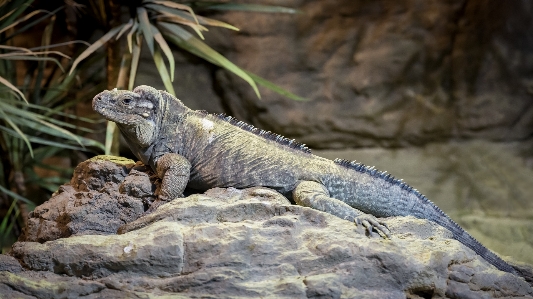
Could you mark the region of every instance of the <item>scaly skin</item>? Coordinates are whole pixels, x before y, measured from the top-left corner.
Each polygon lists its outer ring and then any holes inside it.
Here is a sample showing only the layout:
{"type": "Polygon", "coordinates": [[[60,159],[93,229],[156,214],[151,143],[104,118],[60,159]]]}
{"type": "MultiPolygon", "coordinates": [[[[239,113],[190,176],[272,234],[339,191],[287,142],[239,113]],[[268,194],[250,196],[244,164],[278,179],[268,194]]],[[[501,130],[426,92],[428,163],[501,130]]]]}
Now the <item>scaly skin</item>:
{"type": "Polygon", "coordinates": [[[139,86],[134,91],[116,90],[102,92],[93,98],[93,109],[109,120],[115,122],[126,139],[133,153],[144,163],[151,166],[163,182],[157,196],[163,201],[171,200],[182,195],[185,187],[202,190],[218,187],[246,188],[256,186],[270,187],[292,199],[298,204],[324,211],[364,226],[370,235],[375,235],[374,231],[384,236],[390,236],[386,225],[374,217],[411,216],[432,221],[450,230],[456,239],[473,250],[500,270],[516,274],[514,268],[479,243],[419,192],[391,176],[361,164],[342,160],[331,161],[311,154],[305,146],[271,133],[262,131],[228,117],[190,110],[177,99],[164,91],[160,91],[148,86],[139,86]]]}

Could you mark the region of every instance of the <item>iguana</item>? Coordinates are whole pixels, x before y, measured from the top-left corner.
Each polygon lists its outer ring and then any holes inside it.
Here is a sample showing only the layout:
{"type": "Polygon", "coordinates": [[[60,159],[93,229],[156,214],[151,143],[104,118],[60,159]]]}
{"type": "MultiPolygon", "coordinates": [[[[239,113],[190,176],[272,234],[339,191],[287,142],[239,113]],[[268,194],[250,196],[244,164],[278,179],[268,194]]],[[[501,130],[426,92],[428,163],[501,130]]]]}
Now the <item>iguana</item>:
{"type": "Polygon", "coordinates": [[[210,114],[204,111],[191,110],[171,94],[146,86],[140,86],[131,91],[114,89],[110,91],[104,91],[95,96],[92,103],[94,110],[117,125],[135,156],[145,164],[150,166],[161,180],[158,198],[165,202],[181,196],[186,186],[198,190],[220,187],[246,188],[254,186],[261,186],[273,188],[300,205],[317,209],[354,222],[364,227],[369,234],[389,236],[390,232],[384,223],[374,217],[411,216],[432,221],[451,231],[454,238],[474,251],[500,270],[517,274],[513,267],[482,245],[417,190],[388,174],[363,164],[340,159],[334,161],[313,155],[305,145],[270,132],[259,129],[224,114],[210,114]]]}

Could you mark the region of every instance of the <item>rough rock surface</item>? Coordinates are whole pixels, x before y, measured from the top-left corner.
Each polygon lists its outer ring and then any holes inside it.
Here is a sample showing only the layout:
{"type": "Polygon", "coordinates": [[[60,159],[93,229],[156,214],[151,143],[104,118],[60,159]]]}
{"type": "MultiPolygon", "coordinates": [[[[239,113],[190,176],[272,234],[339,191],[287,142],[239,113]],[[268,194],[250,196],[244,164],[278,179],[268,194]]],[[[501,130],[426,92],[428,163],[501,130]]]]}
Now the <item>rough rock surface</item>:
{"type": "MultiPolygon", "coordinates": [[[[263,0],[258,2],[297,8],[302,12],[298,15],[227,12],[213,16],[240,27],[240,32],[212,29],[206,33],[206,41],[238,65],[311,100],[305,104],[288,100],[266,89],[262,89],[262,100],[258,100],[246,82],[224,71],[216,71],[193,60],[180,66],[180,79],[175,82],[178,97],[194,107],[219,113],[222,106],[226,113],[262,128],[294,138],[315,148],[335,148],[369,146],[403,146],[451,139],[478,138],[493,140],[520,140],[533,135],[533,77],[532,73],[533,27],[531,0],[490,1],[484,0],[449,0],[368,1],[360,0],[318,1],[314,0],[263,0]]],[[[152,59],[148,56],[136,83],[162,86],[152,59]]]]}
{"type": "MultiPolygon", "coordinates": [[[[514,297],[533,298],[533,288],[521,278],[497,270],[459,242],[451,239],[448,231],[432,223],[406,216],[386,219],[393,235],[392,239],[370,238],[352,223],[322,212],[290,204],[288,200],[275,191],[264,188],[253,188],[244,190],[215,188],[206,192],[178,199],[161,206],[152,214],[125,219],[115,235],[116,229],[94,230],[94,221],[87,221],[87,229],[81,228],[83,221],[78,222],[76,235],[62,235],[55,232],[57,225],[54,220],[40,221],[41,225],[29,226],[25,241],[16,242],[9,256],[0,255],[0,297],[41,298],[133,298],[177,296],[211,298],[306,298],[313,297],[340,298],[509,298],[514,297]],[[41,243],[28,240],[29,236],[41,236],[41,243]],[[52,231],[51,235],[34,233],[28,230],[52,231]]],[[[121,190],[153,190],[137,172],[141,165],[99,157],[79,165],[69,187],[81,192],[109,194],[112,205],[128,211],[130,205],[121,205],[121,190]],[[128,180],[137,188],[122,188],[128,180]]],[[[49,203],[49,210],[77,210],[77,196],[68,200],[54,200],[55,206],[49,203]]],[[[77,213],[80,218],[108,220],[105,209],[77,213]]],[[[117,217],[124,214],[113,212],[117,217]]]]}
{"type": "Polygon", "coordinates": [[[36,208],[28,217],[28,224],[20,240],[41,242],[68,237],[72,235],[101,234],[115,234],[120,226],[139,218],[144,211],[143,201],[152,196],[155,189],[150,180],[148,168],[141,164],[136,165],[134,161],[117,157],[103,156],[98,156],[79,164],[75,170],[70,184],[64,185],[46,202],[36,208]]]}

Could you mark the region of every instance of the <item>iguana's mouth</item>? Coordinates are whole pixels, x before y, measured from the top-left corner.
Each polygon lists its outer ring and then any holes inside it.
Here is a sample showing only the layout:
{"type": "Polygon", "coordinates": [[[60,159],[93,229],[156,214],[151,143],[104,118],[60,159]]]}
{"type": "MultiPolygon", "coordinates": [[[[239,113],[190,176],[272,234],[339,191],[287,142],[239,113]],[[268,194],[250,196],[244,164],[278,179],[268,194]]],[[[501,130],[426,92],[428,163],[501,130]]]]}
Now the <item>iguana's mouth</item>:
{"type": "Polygon", "coordinates": [[[112,95],[109,91],[106,90],[98,94],[93,98],[92,103],[92,109],[106,118],[109,119],[111,118],[113,109],[109,109],[113,107],[109,103],[113,104],[115,102],[112,95]]]}
{"type": "Polygon", "coordinates": [[[93,110],[101,114],[104,114],[105,116],[105,105],[101,97],[100,98],[100,94],[99,94],[93,98],[92,105],[93,110]]]}

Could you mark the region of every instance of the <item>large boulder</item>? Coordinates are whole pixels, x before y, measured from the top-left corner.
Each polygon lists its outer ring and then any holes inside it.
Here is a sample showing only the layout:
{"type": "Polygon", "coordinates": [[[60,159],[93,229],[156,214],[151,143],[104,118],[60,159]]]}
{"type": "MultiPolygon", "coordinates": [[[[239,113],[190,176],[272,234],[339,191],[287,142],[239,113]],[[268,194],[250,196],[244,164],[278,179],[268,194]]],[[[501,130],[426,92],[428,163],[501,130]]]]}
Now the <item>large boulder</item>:
{"type": "MultiPolygon", "coordinates": [[[[217,188],[171,201],[150,214],[121,219],[122,225],[105,230],[94,228],[95,218],[110,221],[109,211],[117,218],[124,214],[113,212],[116,208],[129,211],[132,205],[120,204],[125,201],[119,194],[127,195],[142,203],[142,196],[152,183],[144,179],[136,188],[123,188],[130,179],[137,182],[141,172],[149,177],[150,171],[127,161],[98,157],[79,165],[69,186],[77,190],[69,200],[57,201],[48,208],[78,215],[78,219],[89,218],[87,229],[78,229],[63,235],[55,233],[39,238],[39,234],[29,230],[44,230],[54,222],[49,219],[28,227],[25,239],[14,244],[10,256],[0,255],[0,293],[8,297],[33,298],[116,298],[167,297],[171,295],[214,298],[256,297],[291,298],[325,297],[330,298],[350,297],[379,298],[503,298],[516,297],[533,298],[533,289],[523,278],[499,271],[462,244],[452,239],[449,231],[431,222],[410,217],[397,217],[384,219],[392,233],[392,239],[370,238],[352,223],[320,211],[293,205],[280,194],[270,189],[259,187],[242,190],[217,188]],[[87,210],[84,216],[79,212],[77,194],[84,188],[95,197],[99,191],[109,195],[110,209],[87,210]],[[140,197],[132,196],[134,189],[140,197]]],[[[33,213],[32,218],[43,219],[45,213],[33,213]]]]}

